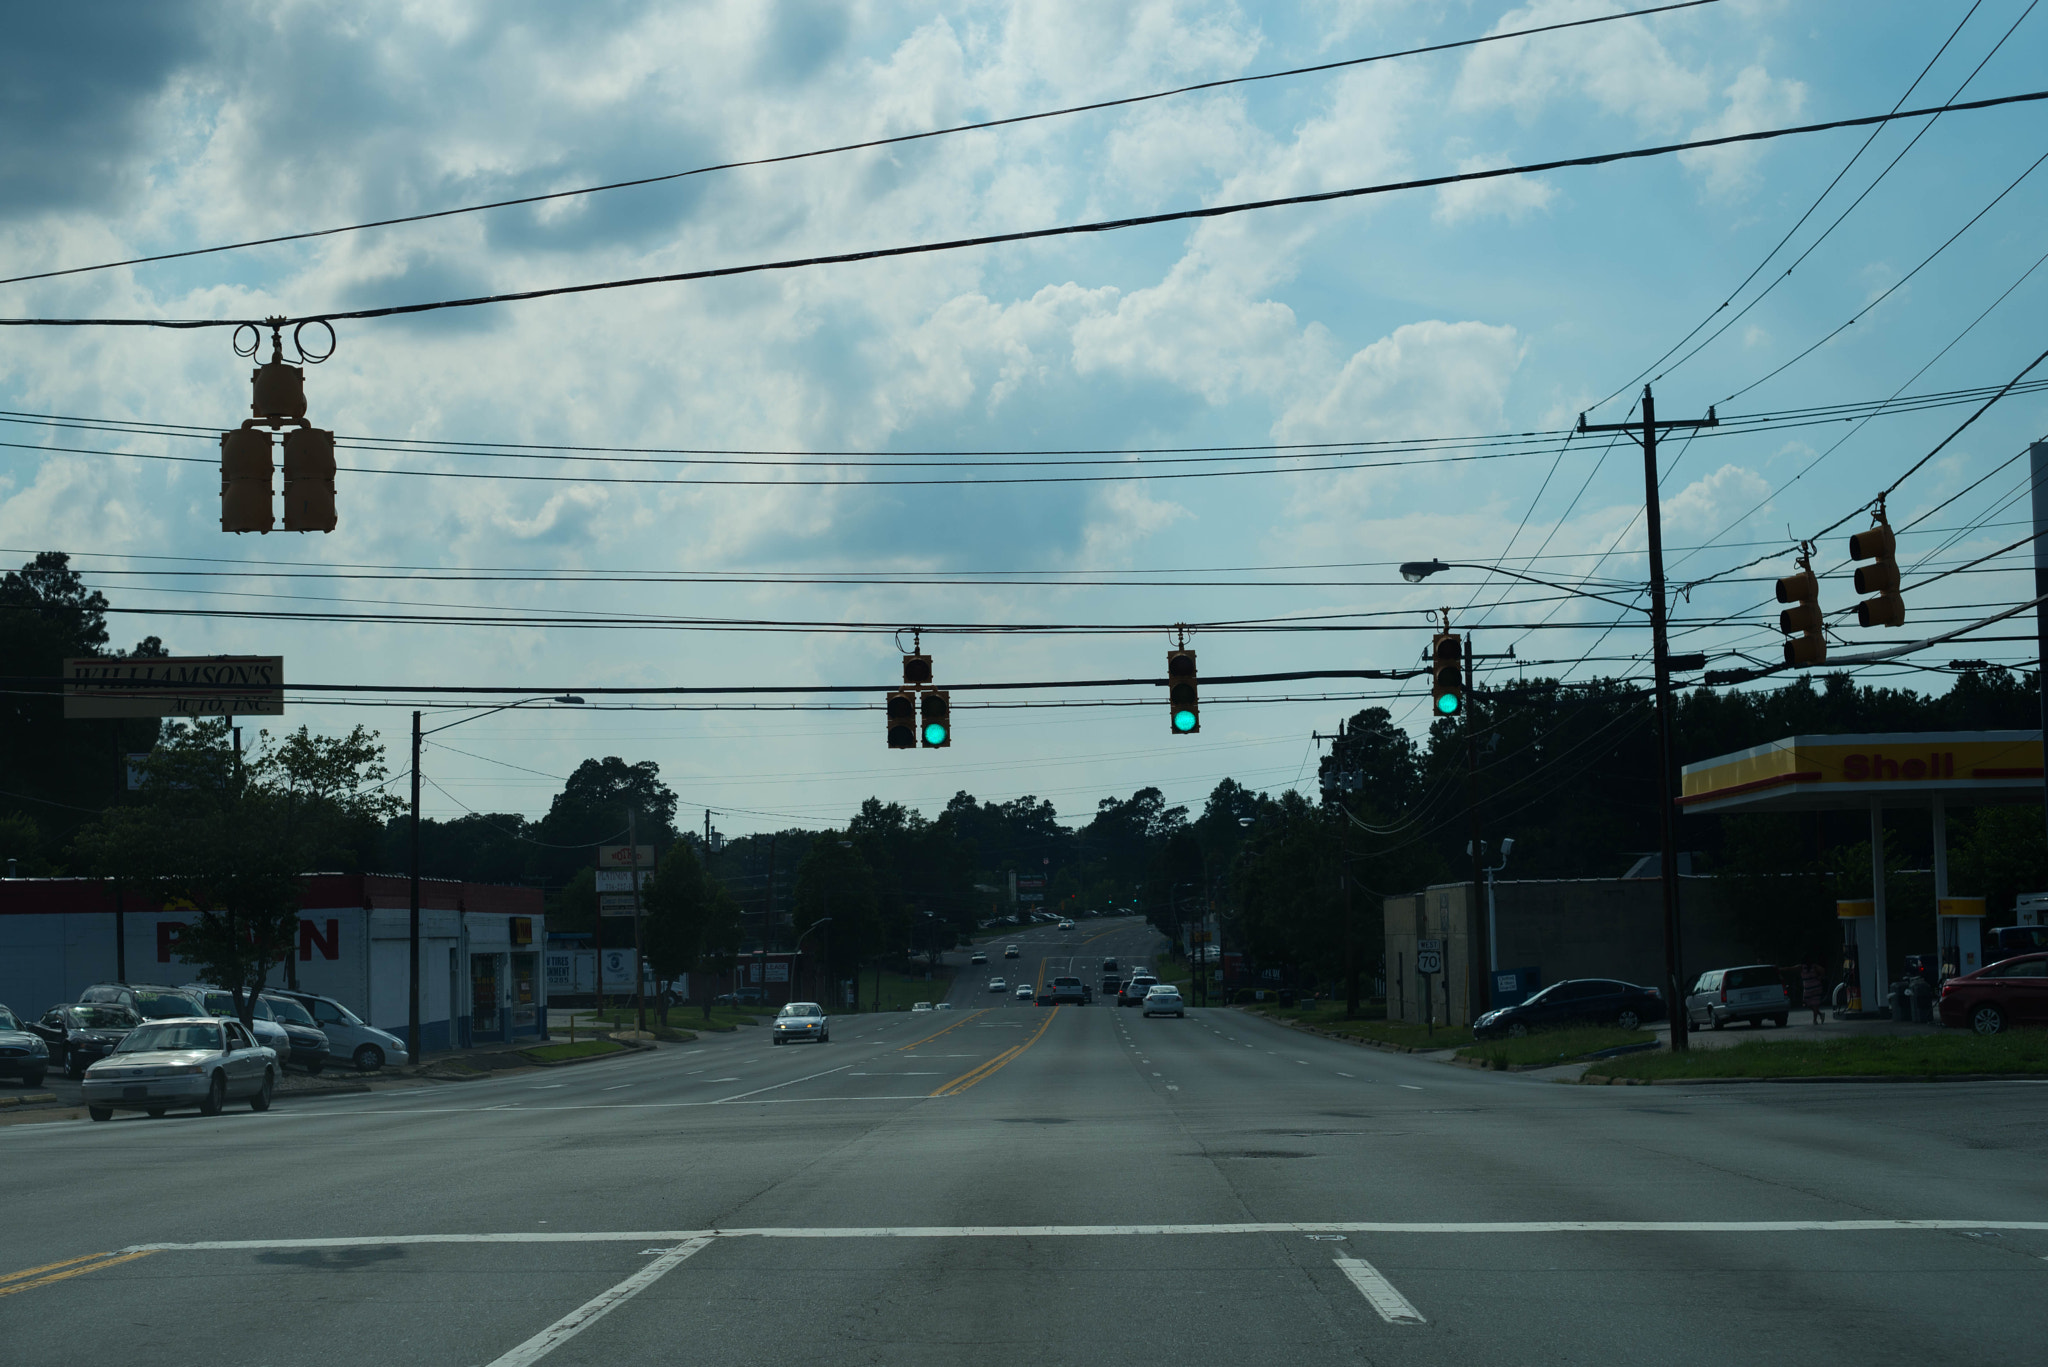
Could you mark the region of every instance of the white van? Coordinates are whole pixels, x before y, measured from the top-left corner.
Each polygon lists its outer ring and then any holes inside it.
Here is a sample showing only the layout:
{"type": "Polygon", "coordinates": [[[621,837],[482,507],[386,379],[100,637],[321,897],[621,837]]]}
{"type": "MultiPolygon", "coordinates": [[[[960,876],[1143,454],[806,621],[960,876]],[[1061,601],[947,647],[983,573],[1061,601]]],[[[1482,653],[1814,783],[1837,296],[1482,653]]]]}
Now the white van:
{"type": "Polygon", "coordinates": [[[402,1063],[406,1060],[406,1045],[397,1037],[364,1023],[346,1007],[331,998],[290,990],[272,989],[273,993],[298,1001],[308,1010],[330,1041],[331,1057],[337,1061],[347,1059],[361,1072],[372,1072],[382,1068],[387,1061],[402,1063]]]}

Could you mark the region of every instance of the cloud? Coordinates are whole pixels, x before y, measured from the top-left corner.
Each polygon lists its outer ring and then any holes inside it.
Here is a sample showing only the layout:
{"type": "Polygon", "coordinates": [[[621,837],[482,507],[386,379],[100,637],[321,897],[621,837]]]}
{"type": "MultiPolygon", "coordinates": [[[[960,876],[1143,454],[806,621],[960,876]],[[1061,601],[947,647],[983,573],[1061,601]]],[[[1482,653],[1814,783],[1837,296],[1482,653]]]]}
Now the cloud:
{"type": "Polygon", "coordinates": [[[1712,473],[1693,482],[1663,502],[1662,512],[1667,529],[1702,535],[1717,531],[1734,516],[1746,511],[1770,493],[1770,483],[1754,470],[1732,464],[1725,464],[1712,473]]]}
{"type": "MultiPolygon", "coordinates": [[[[1644,128],[1670,128],[1708,105],[1711,86],[1703,73],[1686,67],[1666,48],[1652,22],[1627,21],[1480,47],[1465,58],[1452,98],[1453,108],[1480,111],[1505,107],[1527,122],[1545,106],[1566,93],[1587,97],[1605,112],[1629,118],[1644,128]]],[[[1502,16],[1489,32],[1500,33],[1615,12],[1622,7],[1602,0],[1542,0],[1502,16]]]]}
{"type": "MultiPolygon", "coordinates": [[[[1723,93],[1727,104],[1718,116],[1693,128],[1691,136],[1698,138],[1740,133],[1794,122],[1804,106],[1807,88],[1796,80],[1772,78],[1759,64],[1745,67],[1723,93]]],[[[1762,145],[1749,144],[1679,153],[1678,160],[1689,170],[1703,174],[1705,194],[1718,198],[1733,198],[1748,194],[1758,181],[1756,169],[1766,150],[1762,145]]]]}
{"type": "MultiPolygon", "coordinates": [[[[1532,212],[1548,209],[1558,192],[1548,181],[1528,176],[1514,176],[1439,187],[1432,217],[1436,222],[1451,225],[1494,214],[1511,222],[1518,222],[1532,212]]],[[[1462,173],[1501,164],[1498,160],[1474,157],[1465,159],[1458,164],[1462,173]]]]}
{"type": "Polygon", "coordinates": [[[1272,427],[1275,440],[1286,443],[1398,437],[1432,433],[1481,433],[1496,430],[1503,424],[1507,387],[1525,351],[1513,326],[1431,320],[1404,325],[1350,356],[1325,382],[1309,386],[1272,427]]]}

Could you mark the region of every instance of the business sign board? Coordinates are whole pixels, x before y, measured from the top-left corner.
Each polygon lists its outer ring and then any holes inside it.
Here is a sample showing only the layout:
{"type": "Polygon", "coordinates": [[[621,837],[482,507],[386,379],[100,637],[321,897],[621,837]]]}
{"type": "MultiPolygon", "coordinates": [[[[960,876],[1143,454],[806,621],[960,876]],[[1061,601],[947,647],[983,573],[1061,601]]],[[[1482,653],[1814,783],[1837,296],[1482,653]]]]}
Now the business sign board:
{"type": "Polygon", "coordinates": [[[1020,891],[1017,896],[1017,902],[1034,903],[1043,903],[1046,895],[1042,892],[1030,892],[1020,891]]]}
{"type": "Polygon", "coordinates": [[[655,865],[654,847],[650,844],[632,845],[603,845],[598,847],[597,867],[601,870],[629,870],[636,866],[643,869],[652,869],[655,865]]]}
{"type": "Polygon", "coordinates": [[[605,917],[632,917],[636,910],[634,895],[630,892],[624,893],[598,893],[599,913],[605,917]]]}
{"type": "Polygon", "coordinates": [[[1042,889],[1045,885],[1045,879],[1041,876],[1036,877],[1019,877],[1016,881],[1017,889],[1042,889]]]}
{"type": "Polygon", "coordinates": [[[789,964],[785,962],[771,962],[766,965],[766,981],[771,982],[778,982],[787,983],[789,979],[789,964]]]}
{"type": "Polygon", "coordinates": [[[150,658],[67,658],[63,663],[64,717],[70,719],[188,716],[222,716],[283,715],[284,708],[282,656],[195,656],[150,658]]]}
{"type": "MultiPolygon", "coordinates": [[[[633,871],[629,868],[613,869],[599,868],[595,874],[595,888],[599,894],[610,893],[631,892],[633,888],[633,871]]],[[[643,874],[642,881],[644,886],[645,878],[643,874]]]]}

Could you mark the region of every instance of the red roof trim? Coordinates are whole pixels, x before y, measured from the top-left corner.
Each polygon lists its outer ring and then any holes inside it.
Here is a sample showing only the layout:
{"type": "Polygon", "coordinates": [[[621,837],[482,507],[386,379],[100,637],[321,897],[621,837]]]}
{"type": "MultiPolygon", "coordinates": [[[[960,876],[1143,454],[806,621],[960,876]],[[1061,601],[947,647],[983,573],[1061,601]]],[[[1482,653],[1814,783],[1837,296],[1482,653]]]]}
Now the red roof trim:
{"type": "Polygon", "coordinates": [[[1822,781],[1824,775],[1816,771],[1797,771],[1792,773],[1780,775],[1701,793],[1682,796],[1675,800],[1681,806],[1787,785],[1822,781]]]}

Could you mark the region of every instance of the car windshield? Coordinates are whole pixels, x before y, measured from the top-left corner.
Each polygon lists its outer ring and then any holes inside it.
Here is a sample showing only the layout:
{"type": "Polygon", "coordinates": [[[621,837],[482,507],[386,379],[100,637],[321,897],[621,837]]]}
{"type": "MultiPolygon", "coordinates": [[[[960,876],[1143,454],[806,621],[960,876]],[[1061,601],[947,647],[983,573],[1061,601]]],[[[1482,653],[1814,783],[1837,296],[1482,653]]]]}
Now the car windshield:
{"type": "Polygon", "coordinates": [[[807,1018],[821,1017],[823,1014],[822,1007],[813,1003],[790,1003],[782,1008],[778,1014],[784,1018],[802,1017],[807,1018]]]}
{"type": "Polygon", "coordinates": [[[0,1030],[20,1030],[20,1025],[18,1021],[8,1009],[0,1006],[0,1030]]]}
{"type": "Polygon", "coordinates": [[[1756,966],[1728,971],[1723,985],[1726,990],[1780,986],[1782,981],[1776,968],[1772,966],[1756,966]]]}
{"type": "Polygon", "coordinates": [[[289,998],[266,996],[259,999],[262,1004],[268,1007],[273,1020],[311,1027],[315,1025],[314,1020],[301,1004],[289,998]]]}
{"type": "Polygon", "coordinates": [[[121,1005],[106,1003],[92,1003],[72,1007],[72,1014],[79,1025],[88,1028],[125,1028],[138,1024],[138,1018],[134,1012],[121,1005]]]}
{"type": "Polygon", "coordinates": [[[202,1008],[196,997],[185,993],[154,989],[136,989],[133,994],[137,1010],[142,1017],[152,1019],[208,1014],[213,1014],[202,1008]]]}
{"type": "Polygon", "coordinates": [[[143,1025],[131,1031],[117,1048],[116,1053],[128,1054],[151,1051],[178,1050],[196,1050],[219,1051],[222,1047],[221,1026],[208,1022],[178,1022],[174,1023],[143,1025]]]}

